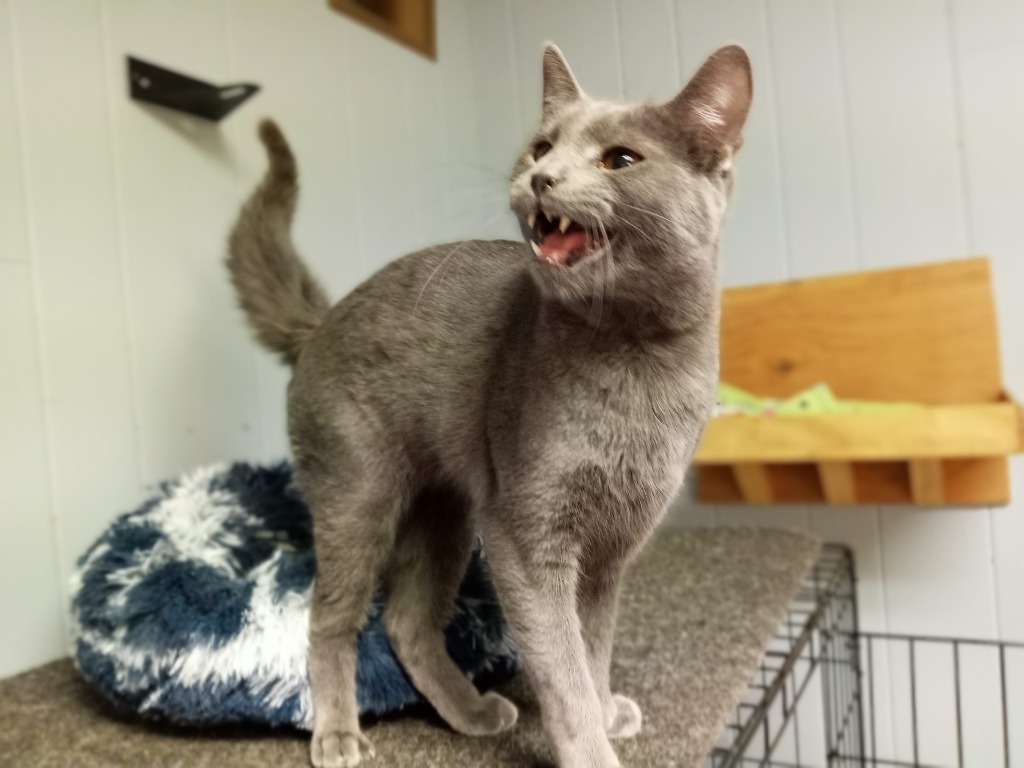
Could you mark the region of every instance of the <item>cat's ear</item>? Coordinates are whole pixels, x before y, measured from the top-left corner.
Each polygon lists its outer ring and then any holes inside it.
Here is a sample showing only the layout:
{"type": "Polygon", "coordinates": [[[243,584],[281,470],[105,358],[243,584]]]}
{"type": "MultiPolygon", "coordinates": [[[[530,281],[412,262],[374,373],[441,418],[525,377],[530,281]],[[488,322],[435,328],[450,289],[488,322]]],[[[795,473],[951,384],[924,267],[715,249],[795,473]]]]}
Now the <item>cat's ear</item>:
{"type": "Polygon", "coordinates": [[[583,94],[569,66],[559,48],[552,43],[548,43],[545,49],[543,57],[543,117],[546,118],[563,106],[582,98],[583,94]]]}
{"type": "Polygon", "coordinates": [[[742,144],[742,131],[752,100],[752,76],[749,58],[742,47],[731,45],[719,49],[709,57],[684,89],[667,107],[673,114],[697,160],[706,167],[714,167],[728,161],[742,144]]]}

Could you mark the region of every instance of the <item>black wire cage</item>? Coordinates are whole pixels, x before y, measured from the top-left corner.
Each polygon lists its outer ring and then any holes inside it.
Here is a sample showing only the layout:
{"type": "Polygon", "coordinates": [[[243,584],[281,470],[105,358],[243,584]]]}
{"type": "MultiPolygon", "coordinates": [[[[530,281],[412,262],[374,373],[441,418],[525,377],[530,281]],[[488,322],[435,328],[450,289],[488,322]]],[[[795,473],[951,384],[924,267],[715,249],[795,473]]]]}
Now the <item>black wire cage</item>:
{"type": "Polygon", "coordinates": [[[785,768],[891,766],[922,768],[1024,766],[1024,644],[957,638],[870,633],[859,631],[853,554],[843,546],[827,545],[807,577],[707,763],[707,768],[729,768],[752,765],[785,768]]]}

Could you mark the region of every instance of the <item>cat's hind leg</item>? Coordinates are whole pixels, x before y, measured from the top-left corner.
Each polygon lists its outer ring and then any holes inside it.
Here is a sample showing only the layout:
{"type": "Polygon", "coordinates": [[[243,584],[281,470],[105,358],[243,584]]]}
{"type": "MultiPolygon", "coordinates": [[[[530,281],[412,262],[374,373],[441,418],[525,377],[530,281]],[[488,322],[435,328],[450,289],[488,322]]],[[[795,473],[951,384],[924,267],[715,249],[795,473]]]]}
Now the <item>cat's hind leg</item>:
{"type": "Polygon", "coordinates": [[[358,451],[345,448],[340,440],[308,440],[296,446],[297,477],[303,494],[313,513],[317,574],[313,589],[310,620],[308,669],[313,701],[314,728],[310,756],[315,768],[353,768],[374,754],[373,746],[360,731],[356,687],[357,638],[366,621],[368,606],[393,551],[395,532],[406,503],[408,485],[383,450],[373,452],[369,440],[362,442],[358,451]]]}
{"type": "Polygon", "coordinates": [[[393,648],[416,687],[455,731],[472,736],[491,735],[513,728],[519,713],[513,704],[496,693],[480,693],[447,653],[444,632],[452,616],[455,600],[471,556],[475,539],[466,501],[452,489],[434,487],[418,496],[399,530],[393,558],[387,575],[388,595],[384,621],[393,648]]]}

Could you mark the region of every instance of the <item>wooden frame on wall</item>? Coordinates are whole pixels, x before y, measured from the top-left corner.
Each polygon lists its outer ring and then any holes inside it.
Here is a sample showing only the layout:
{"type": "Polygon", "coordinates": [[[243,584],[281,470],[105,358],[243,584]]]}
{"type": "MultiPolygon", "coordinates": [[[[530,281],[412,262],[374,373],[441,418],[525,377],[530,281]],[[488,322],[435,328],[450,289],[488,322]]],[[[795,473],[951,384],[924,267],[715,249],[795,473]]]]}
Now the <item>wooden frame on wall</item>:
{"type": "Polygon", "coordinates": [[[329,0],[329,7],[410,48],[431,59],[436,59],[435,0],[329,0]]]}

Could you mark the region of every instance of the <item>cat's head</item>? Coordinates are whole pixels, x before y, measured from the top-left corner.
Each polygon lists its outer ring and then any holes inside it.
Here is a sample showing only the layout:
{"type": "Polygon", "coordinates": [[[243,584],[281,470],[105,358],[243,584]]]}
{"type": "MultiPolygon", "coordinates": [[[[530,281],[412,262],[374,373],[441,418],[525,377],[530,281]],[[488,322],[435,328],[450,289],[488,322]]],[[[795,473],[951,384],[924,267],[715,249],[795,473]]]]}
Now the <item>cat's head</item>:
{"type": "Polygon", "coordinates": [[[719,228],[731,190],[733,157],[742,143],[741,133],[752,99],[751,69],[746,53],[738,46],[723,47],[711,56],[677,97],[663,105],[628,105],[595,100],[584,94],[558,48],[549,44],[543,56],[543,109],[539,130],[512,170],[511,205],[535,254],[532,274],[545,293],[570,304],[589,305],[599,301],[629,301],[647,306],[652,311],[671,310],[697,279],[714,282],[719,228]]]}

